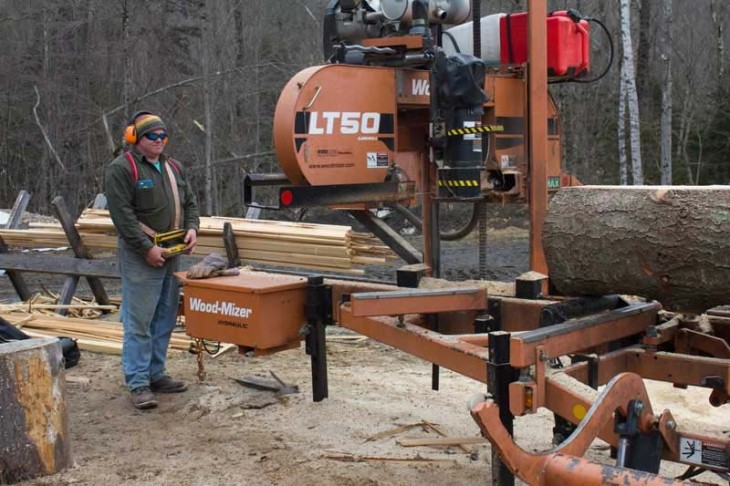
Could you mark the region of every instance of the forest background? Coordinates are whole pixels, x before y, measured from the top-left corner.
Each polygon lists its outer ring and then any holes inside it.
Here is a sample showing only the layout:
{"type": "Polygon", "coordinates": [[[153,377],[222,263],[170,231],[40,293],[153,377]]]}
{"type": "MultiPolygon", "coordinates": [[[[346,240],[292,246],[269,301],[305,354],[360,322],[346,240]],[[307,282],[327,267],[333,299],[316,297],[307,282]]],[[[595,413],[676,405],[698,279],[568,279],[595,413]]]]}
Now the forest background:
{"type": "MultiPolygon", "coordinates": [[[[32,192],[31,210],[48,213],[52,196],[63,195],[70,207],[80,209],[89,205],[103,187],[103,169],[119,148],[128,116],[142,108],[162,114],[171,134],[170,153],[187,166],[204,214],[244,215],[242,184],[246,173],[280,172],[272,150],[273,110],[283,85],[300,69],[322,63],[322,20],[327,0],[1,0],[0,9],[0,207],[10,207],[20,188],[32,192]]],[[[614,64],[606,76],[594,83],[550,85],[561,115],[564,166],[586,184],[640,183],[655,184],[662,182],[661,120],[671,128],[672,184],[729,184],[730,176],[730,89],[725,67],[728,61],[726,24],[730,16],[730,2],[714,0],[550,0],[548,11],[572,8],[604,22],[611,34],[616,51],[614,64]],[[629,123],[619,101],[623,99],[620,60],[632,60],[639,113],[641,173],[621,171],[619,161],[631,140],[620,135],[629,123]],[[621,37],[622,22],[633,40],[629,57],[621,37]],[[669,105],[674,116],[661,118],[669,105]]],[[[481,0],[481,15],[527,10],[526,0],[481,0]]],[[[610,58],[607,37],[592,27],[593,69],[600,72],[610,58]]]]}

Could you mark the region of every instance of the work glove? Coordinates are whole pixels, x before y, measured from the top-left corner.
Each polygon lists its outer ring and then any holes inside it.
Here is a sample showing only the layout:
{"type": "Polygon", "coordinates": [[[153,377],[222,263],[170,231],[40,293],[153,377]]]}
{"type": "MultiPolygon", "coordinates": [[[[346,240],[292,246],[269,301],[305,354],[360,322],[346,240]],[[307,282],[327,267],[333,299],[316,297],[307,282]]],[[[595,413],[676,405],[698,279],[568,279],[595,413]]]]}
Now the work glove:
{"type": "Polygon", "coordinates": [[[201,261],[192,266],[187,272],[186,277],[190,279],[202,279],[222,276],[239,275],[239,268],[227,268],[228,262],[226,258],[216,253],[212,253],[208,255],[201,261]]]}

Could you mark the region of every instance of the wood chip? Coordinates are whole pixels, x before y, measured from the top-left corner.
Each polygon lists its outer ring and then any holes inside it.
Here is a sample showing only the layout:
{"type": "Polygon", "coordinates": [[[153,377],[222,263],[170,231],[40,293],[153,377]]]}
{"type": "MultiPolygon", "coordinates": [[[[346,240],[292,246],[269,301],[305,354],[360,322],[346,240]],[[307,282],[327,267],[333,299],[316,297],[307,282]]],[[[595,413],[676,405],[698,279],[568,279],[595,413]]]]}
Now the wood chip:
{"type": "Polygon", "coordinates": [[[409,438],[399,439],[395,442],[401,446],[405,447],[428,446],[456,446],[464,444],[482,444],[487,443],[487,439],[482,437],[438,437],[436,438],[409,438]]]}
{"type": "Polygon", "coordinates": [[[445,465],[455,465],[458,463],[455,460],[426,458],[419,455],[412,457],[393,457],[377,456],[361,455],[346,453],[329,453],[322,456],[322,457],[343,462],[393,462],[416,463],[423,463],[445,465]]]}

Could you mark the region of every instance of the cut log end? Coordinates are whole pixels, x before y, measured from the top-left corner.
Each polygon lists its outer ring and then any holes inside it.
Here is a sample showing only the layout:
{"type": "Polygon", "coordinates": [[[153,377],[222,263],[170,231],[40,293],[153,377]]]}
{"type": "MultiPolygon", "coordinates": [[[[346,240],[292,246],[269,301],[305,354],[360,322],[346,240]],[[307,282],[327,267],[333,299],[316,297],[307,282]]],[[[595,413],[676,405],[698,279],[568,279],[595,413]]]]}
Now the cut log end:
{"type": "Polygon", "coordinates": [[[65,399],[64,369],[61,346],[55,337],[0,344],[0,442],[0,484],[10,484],[27,479],[54,474],[72,465],[69,440],[68,421],[65,399]]]}

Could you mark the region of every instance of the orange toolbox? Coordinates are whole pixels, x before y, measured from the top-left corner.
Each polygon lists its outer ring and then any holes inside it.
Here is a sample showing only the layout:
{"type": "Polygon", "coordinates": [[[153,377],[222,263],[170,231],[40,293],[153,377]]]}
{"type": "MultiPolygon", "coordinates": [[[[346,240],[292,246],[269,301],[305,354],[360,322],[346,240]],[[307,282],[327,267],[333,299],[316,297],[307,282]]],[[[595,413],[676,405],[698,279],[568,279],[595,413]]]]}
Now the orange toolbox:
{"type": "Polygon", "coordinates": [[[204,279],[187,279],[184,272],[177,274],[183,284],[183,304],[187,334],[196,338],[235,344],[259,354],[267,354],[285,349],[298,347],[302,337],[298,334],[305,321],[305,305],[307,278],[272,274],[245,274],[204,279]]]}

